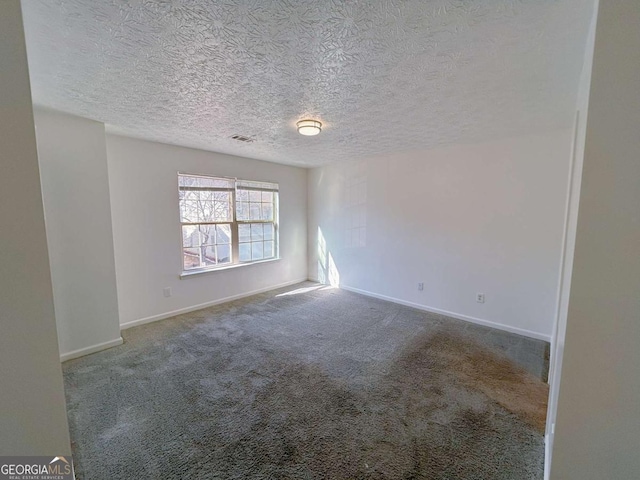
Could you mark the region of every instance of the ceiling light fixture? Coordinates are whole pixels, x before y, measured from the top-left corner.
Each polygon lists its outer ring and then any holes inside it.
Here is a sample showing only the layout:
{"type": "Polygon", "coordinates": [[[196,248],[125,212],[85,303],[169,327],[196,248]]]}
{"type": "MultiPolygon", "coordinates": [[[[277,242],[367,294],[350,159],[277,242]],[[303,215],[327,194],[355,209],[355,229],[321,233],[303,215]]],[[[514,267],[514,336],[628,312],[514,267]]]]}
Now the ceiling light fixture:
{"type": "Polygon", "coordinates": [[[307,136],[311,136],[318,135],[321,131],[322,124],[320,121],[312,120],[302,120],[297,122],[297,129],[300,134],[307,136]]]}

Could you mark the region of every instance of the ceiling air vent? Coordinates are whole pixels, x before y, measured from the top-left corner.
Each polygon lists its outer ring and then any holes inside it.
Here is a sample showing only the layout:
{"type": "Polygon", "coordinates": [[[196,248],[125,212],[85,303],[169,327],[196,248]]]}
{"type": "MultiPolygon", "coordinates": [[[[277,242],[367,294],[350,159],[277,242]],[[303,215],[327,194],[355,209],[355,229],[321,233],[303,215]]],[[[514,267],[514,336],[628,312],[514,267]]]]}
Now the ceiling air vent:
{"type": "Polygon", "coordinates": [[[243,135],[235,134],[234,136],[233,134],[230,138],[235,140],[238,141],[246,143],[251,143],[255,141],[255,138],[243,135]]]}

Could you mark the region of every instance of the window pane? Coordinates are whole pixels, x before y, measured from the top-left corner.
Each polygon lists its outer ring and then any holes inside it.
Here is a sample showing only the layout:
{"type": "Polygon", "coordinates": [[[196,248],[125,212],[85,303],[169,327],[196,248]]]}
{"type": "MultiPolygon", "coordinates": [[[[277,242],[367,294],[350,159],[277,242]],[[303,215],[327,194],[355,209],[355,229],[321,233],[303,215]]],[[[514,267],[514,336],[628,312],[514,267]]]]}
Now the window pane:
{"type": "Polygon", "coordinates": [[[213,217],[214,221],[231,221],[231,207],[230,202],[213,202],[213,217]]]}
{"type": "Polygon", "coordinates": [[[243,190],[239,189],[236,192],[236,198],[238,202],[242,201],[244,202],[248,202],[249,200],[249,194],[247,190],[243,190]]]}
{"type": "Polygon", "coordinates": [[[249,243],[243,243],[239,245],[239,260],[242,262],[251,260],[251,244],[249,243]]]}
{"type": "Polygon", "coordinates": [[[237,202],[237,219],[240,220],[248,220],[249,218],[249,203],[247,202],[241,201],[243,202],[237,202]]]}
{"type": "Polygon", "coordinates": [[[191,192],[194,197],[195,198],[200,201],[206,202],[210,202],[213,201],[212,193],[211,191],[203,190],[205,191],[199,190],[201,191],[195,191],[191,192]]]}
{"type": "Polygon", "coordinates": [[[200,243],[200,239],[198,227],[197,225],[182,226],[183,247],[198,247],[200,243]]]}
{"type": "Polygon", "coordinates": [[[261,216],[260,211],[260,203],[250,203],[249,221],[250,220],[260,220],[261,216]]]}
{"type": "Polygon", "coordinates": [[[231,201],[231,192],[228,192],[214,191],[210,194],[212,195],[212,199],[219,202],[230,203],[231,201]]]}
{"type": "Polygon", "coordinates": [[[230,208],[230,204],[227,203],[208,201],[203,200],[196,203],[199,222],[210,222],[231,221],[230,208]]]}
{"type": "Polygon", "coordinates": [[[191,184],[187,189],[179,191],[180,201],[180,210],[181,222],[186,223],[198,223],[228,221],[232,220],[231,204],[232,198],[230,191],[198,190],[192,190],[188,188],[207,188],[198,184],[202,183],[207,184],[217,179],[205,179],[201,182],[198,177],[189,177],[181,183],[191,184]]]}
{"type": "Polygon", "coordinates": [[[217,248],[217,257],[218,263],[230,263],[231,261],[231,246],[227,244],[228,245],[218,245],[217,248]]]}
{"type": "Polygon", "coordinates": [[[186,270],[200,267],[199,250],[198,248],[185,248],[183,252],[183,268],[186,270]]]}
{"type": "Polygon", "coordinates": [[[273,192],[262,192],[261,199],[262,202],[271,203],[273,202],[273,192]]]}
{"type": "Polygon", "coordinates": [[[201,234],[201,245],[214,245],[216,242],[216,231],[214,225],[200,225],[199,229],[201,234]]]}
{"type": "Polygon", "coordinates": [[[270,258],[274,257],[274,242],[272,241],[265,241],[264,244],[264,258],[270,258]]]}
{"type": "Polygon", "coordinates": [[[263,258],[263,243],[261,242],[256,242],[251,244],[252,246],[252,260],[258,260],[263,258]]]}
{"type": "Polygon", "coordinates": [[[198,218],[199,222],[211,222],[216,220],[214,206],[213,202],[201,200],[197,202],[197,210],[198,218]]]}
{"type": "Polygon", "coordinates": [[[217,264],[216,249],[215,245],[205,246],[201,247],[202,253],[202,266],[211,266],[217,264]]]}
{"type": "Polygon", "coordinates": [[[251,238],[251,232],[250,225],[248,224],[239,224],[238,226],[239,238],[239,242],[249,242],[251,238]]]}
{"type": "Polygon", "coordinates": [[[185,200],[180,203],[180,208],[181,222],[188,223],[194,223],[198,221],[198,205],[197,201],[185,200]]]}
{"type": "Polygon", "coordinates": [[[183,226],[183,261],[184,269],[200,268],[225,263],[231,263],[231,225],[193,225],[183,226]]]}
{"type": "Polygon", "coordinates": [[[231,225],[217,225],[216,227],[217,235],[217,239],[216,244],[231,244],[231,225]]]}
{"type": "Polygon", "coordinates": [[[264,239],[267,240],[272,240],[274,237],[274,225],[272,224],[264,224],[263,228],[264,230],[264,239]]]}
{"type": "Polygon", "coordinates": [[[263,238],[263,225],[261,224],[251,224],[251,240],[254,241],[261,241],[263,238]]]}
{"type": "Polygon", "coordinates": [[[251,202],[261,202],[261,193],[263,192],[251,190],[249,192],[249,198],[251,202]]]}
{"type": "Polygon", "coordinates": [[[264,220],[272,220],[273,218],[273,205],[270,203],[262,203],[262,214],[261,219],[264,220]]]}

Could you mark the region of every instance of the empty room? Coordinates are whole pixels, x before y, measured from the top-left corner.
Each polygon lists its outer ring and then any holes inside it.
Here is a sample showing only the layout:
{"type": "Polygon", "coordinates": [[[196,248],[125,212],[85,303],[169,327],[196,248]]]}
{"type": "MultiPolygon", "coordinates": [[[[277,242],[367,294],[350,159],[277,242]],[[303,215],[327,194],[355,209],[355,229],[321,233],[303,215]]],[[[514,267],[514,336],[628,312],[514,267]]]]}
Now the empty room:
{"type": "Polygon", "coordinates": [[[320,1],[250,0],[4,0],[0,9],[0,148],[3,170],[0,180],[0,315],[1,321],[0,478],[153,479],[627,479],[640,477],[639,355],[640,325],[640,82],[640,6],[637,1],[555,0],[320,1]]]}

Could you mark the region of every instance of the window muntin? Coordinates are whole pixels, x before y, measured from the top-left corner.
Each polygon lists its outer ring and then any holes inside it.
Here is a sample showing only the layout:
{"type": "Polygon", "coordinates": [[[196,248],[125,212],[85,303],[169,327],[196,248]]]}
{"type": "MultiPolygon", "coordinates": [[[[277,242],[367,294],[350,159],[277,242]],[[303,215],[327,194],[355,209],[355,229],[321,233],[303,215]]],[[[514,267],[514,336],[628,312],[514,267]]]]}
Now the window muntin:
{"type": "Polygon", "coordinates": [[[278,254],[277,236],[278,232],[278,184],[271,183],[183,174],[179,174],[179,198],[182,233],[183,271],[214,269],[221,266],[259,261],[277,258],[278,254]]]}

